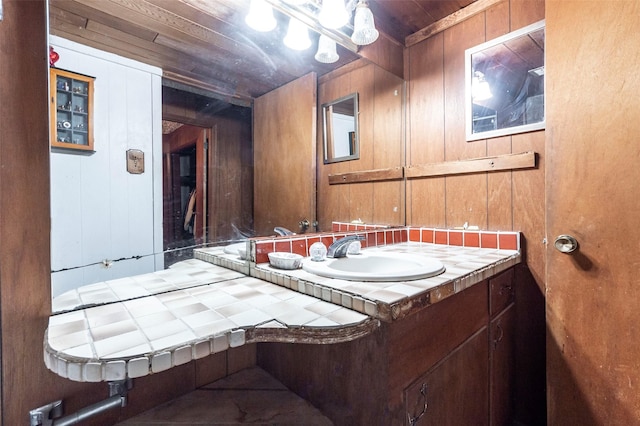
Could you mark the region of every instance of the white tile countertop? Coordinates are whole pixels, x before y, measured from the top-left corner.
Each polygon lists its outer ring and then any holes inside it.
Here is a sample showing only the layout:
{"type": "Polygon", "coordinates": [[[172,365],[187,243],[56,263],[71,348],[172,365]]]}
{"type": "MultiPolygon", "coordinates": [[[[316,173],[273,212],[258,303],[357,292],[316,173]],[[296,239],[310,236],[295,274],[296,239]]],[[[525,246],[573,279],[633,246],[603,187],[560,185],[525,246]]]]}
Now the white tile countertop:
{"type": "MultiPolygon", "coordinates": [[[[108,381],[139,377],[158,372],[234,347],[257,341],[328,343],[352,340],[369,333],[380,325],[378,321],[358,312],[264,281],[239,274],[226,280],[219,280],[228,270],[210,263],[195,259],[184,261],[174,269],[180,272],[177,277],[207,275],[216,282],[178,289],[167,287],[169,291],[52,315],[45,336],[44,359],[47,367],[59,375],[75,381],[88,382],[108,381]]],[[[114,289],[127,284],[118,279],[118,283],[108,282],[102,284],[107,288],[114,289]]],[[[157,271],[157,275],[167,278],[165,271],[157,271]]]]}
{"type": "Polygon", "coordinates": [[[96,284],[54,298],[54,306],[62,312],[52,315],[45,335],[44,356],[46,366],[57,374],[75,381],[97,382],[139,377],[158,372],[234,347],[254,342],[331,343],[353,340],[372,332],[384,321],[399,320],[414,311],[442,300],[511,267],[520,262],[520,251],[408,242],[365,249],[369,251],[389,251],[429,256],[441,260],[447,271],[435,277],[404,282],[359,282],[319,277],[303,270],[285,271],[273,268],[267,263],[256,264],[225,253],[221,247],[194,250],[195,259],[180,262],[167,270],[96,284]],[[98,295],[107,295],[106,304],[98,295]]]}
{"type": "MultiPolygon", "coordinates": [[[[249,271],[252,276],[356,311],[386,321],[397,320],[422,307],[436,303],[471,286],[499,273],[521,262],[521,251],[443,245],[425,243],[408,242],[365,249],[367,252],[384,251],[421,255],[440,260],[446,268],[445,272],[434,277],[415,280],[395,282],[373,282],[351,281],[322,277],[302,270],[282,270],[274,268],[268,263],[253,264],[249,271]]],[[[218,248],[194,250],[195,257],[218,263],[218,258],[227,263],[233,261],[233,256],[225,254],[218,248]]]]}

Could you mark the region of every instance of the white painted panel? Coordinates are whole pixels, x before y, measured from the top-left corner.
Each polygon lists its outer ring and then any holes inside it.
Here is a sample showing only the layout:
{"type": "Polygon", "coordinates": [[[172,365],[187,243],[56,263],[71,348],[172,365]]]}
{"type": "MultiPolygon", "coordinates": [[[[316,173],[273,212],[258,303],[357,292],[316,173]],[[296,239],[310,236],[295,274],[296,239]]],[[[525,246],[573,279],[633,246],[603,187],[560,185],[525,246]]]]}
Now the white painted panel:
{"type": "MultiPolygon", "coordinates": [[[[154,143],[152,150],[152,155],[150,171],[152,175],[154,199],[154,208],[153,212],[154,220],[154,248],[156,270],[164,269],[164,256],[161,254],[164,246],[163,239],[163,228],[162,224],[163,218],[163,183],[162,179],[163,173],[163,166],[162,147],[161,143],[154,143]]],[[[152,111],[153,133],[153,141],[162,141],[162,85],[161,76],[157,75],[152,75],[152,111]]]]}
{"type": "Polygon", "coordinates": [[[81,202],[77,195],[81,190],[81,181],[77,178],[80,174],[80,164],[73,156],[51,153],[51,196],[56,202],[51,204],[51,266],[53,271],[65,268],[82,265],[82,261],[81,202]]]}
{"type": "Polygon", "coordinates": [[[108,268],[101,264],[91,265],[76,269],[72,269],[56,272],[52,274],[52,297],[56,297],[65,292],[79,287],[77,282],[94,283],[130,276],[146,273],[154,270],[154,260],[152,255],[141,259],[131,259],[114,263],[108,268]]]}
{"type": "Polygon", "coordinates": [[[56,151],[51,154],[52,271],[58,271],[69,268],[81,268],[55,273],[52,279],[56,293],[85,284],[123,276],[149,272],[162,267],[162,239],[161,70],[63,39],[51,35],[50,41],[60,56],[57,67],[95,77],[94,94],[94,153],[86,155],[56,151]],[[137,175],[126,172],[126,151],[131,148],[145,152],[145,173],[137,175]],[[127,259],[139,256],[143,259],[116,262],[108,269],[99,264],[104,260],[127,259]]]}
{"type": "Polygon", "coordinates": [[[145,211],[140,214],[130,216],[127,229],[128,243],[133,255],[153,255],[153,245],[154,231],[152,226],[154,214],[153,194],[153,168],[151,162],[153,158],[153,112],[150,100],[153,98],[150,76],[130,69],[127,74],[127,95],[126,102],[129,106],[127,121],[127,131],[128,137],[126,149],[139,149],[145,153],[145,173],[137,175],[129,175],[129,183],[127,197],[127,205],[145,211]],[[141,99],[146,101],[146,105],[137,105],[141,99]]]}

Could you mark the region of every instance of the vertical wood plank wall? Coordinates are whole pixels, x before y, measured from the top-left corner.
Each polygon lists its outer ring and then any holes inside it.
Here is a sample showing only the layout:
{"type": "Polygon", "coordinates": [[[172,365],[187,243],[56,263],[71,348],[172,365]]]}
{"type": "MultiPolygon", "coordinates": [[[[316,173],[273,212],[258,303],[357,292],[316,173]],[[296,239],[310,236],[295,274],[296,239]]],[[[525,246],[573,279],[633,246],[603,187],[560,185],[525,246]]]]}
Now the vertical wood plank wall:
{"type": "Polygon", "coordinates": [[[538,153],[538,165],[536,169],[407,180],[407,225],[424,225],[450,228],[467,224],[490,230],[521,231],[524,239],[524,255],[526,264],[516,269],[517,334],[516,349],[516,416],[529,424],[545,424],[545,361],[544,357],[545,331],[544,314],[545,264],[543,240],[545,236],[545,132],[541,131],[466,143],[464,123],[464,51],[470,48],[545,18],[545,1],[510,0],[501,2],[470,18],[405,50],[405,78],[407,82],[407,165],[467,159],[471,158],[532,151],[538,153]]]}
{"type": "Polygon", "coordinates": [[[528,243],[527,261],[542,289],[544,272],[542,240],[544,236],[544,131],[469,142],[465,141],[464,80],[464,53],[466,49],[544,19],[544,2],[512,0],[500,3],[406,50],[405,69],[408,88],[407,165],[426,163],[463,160],[476,157],[533,151],[539,154],[539,166],[536,170],[513,171],[409,180],[407,184],[407,225],[424,225],[450,228],[467,224],[490,230],[522,231],[528,243]]]}
{"type": "MultiPolygon", "coordinates": [[[[343,162],[324,164],[322,131],[318,132],[317,148],[318,178],[317,186],[318,218],[321,231],[331,230],[331,221],[341,221],[348,222],[359,219],[367,223],[404,225],[404,182],[399,181],[329,185],[328,180],[329,174],[398,167],[402,166],[404,161],[403,130],[402,114],[404,101],[404,84],[402,79],[377,66],[361,60],[324,76],[319,80],[318,91],[318,100],[319,108],[323,104],[353,93],[358,92],[359,112],[358,121],[359,131],[360,159],[343,162]]],[[[322,114],[319,114],[318,128],[322,129],[322,114]]]]}
{"type": "Polygon", "coordinates": [[[3,1],[4,17],[0,24],[0,94],[2,101],[0,108],[0,150],[0,297],[2,401],[0,422],[5,425],[19,425],[28,423],[28,408],[41,401],[41,395],[52,388],[52,383],[45,370],[42,354],[43,333],[50,310],[50,267],[49,242],[50,237],[49,196],[48,101],[48,69],[46,59],[46,1],[3,1]]]}
{"type": "Polygon", "coordinates": [[[209,143],[208,178],[208,191],[209,241],[217,242],[240,238],[239,233],[252,235],[253,229],[253,165],[251,131],[251,117],[249,113],[246,117],[216,117],[213,123],[211,139],[209,143]]]}
{"type": "Polygon", "coordinates": [[[255,99],[254,107],[254,226],[257,235],[274,235],[273,230],[276,226],[288,228],[293,232],[299,232],[298,223],[305,218],[311,222],[315,219],[316,205],[315,188],[316,184],[315,159],[317,83],[316,73],[311,73],[255,99]]]}

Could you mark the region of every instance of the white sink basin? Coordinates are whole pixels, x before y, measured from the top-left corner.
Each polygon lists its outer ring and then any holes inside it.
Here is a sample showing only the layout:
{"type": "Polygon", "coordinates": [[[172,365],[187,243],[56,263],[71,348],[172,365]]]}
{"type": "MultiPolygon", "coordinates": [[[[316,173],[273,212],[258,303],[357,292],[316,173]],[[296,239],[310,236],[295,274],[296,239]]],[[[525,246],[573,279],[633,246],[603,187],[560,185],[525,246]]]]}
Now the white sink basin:
{"type": "Polygon", "coordinates": [[[364,252],[358,255],[349,255],[343,258],[328,258],[320,263],[308,259],[303,262],[303,270],[320,276],[355,281],[374,281],[381,282],[415,280],[439,275],[445,271],[444,265],[439,260],[421,256],[402,253],[370,253],[364,252]]]}

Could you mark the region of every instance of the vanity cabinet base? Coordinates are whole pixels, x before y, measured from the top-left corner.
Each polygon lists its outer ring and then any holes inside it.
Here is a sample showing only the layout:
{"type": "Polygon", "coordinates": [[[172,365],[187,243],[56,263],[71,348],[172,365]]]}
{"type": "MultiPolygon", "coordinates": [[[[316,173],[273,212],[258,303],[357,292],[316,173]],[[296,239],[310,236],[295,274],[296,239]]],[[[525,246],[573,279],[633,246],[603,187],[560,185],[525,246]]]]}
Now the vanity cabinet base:
{"type": "Polygon", "coordinates": [[[495,425],[509,424],[513,410],[512,392],[514,356],[514,339],[513,268],[394,322],[384,324],[373,333],[355,341],[330,345],[312,345],[268,343],[258,345],[257,361],[259,365],[296,393],[316,406],[337,425],[458,425],[462,424],[495,425]],[[424,406],[425,394],[428,407],[420,418],[416,419],[424,406]]]}

